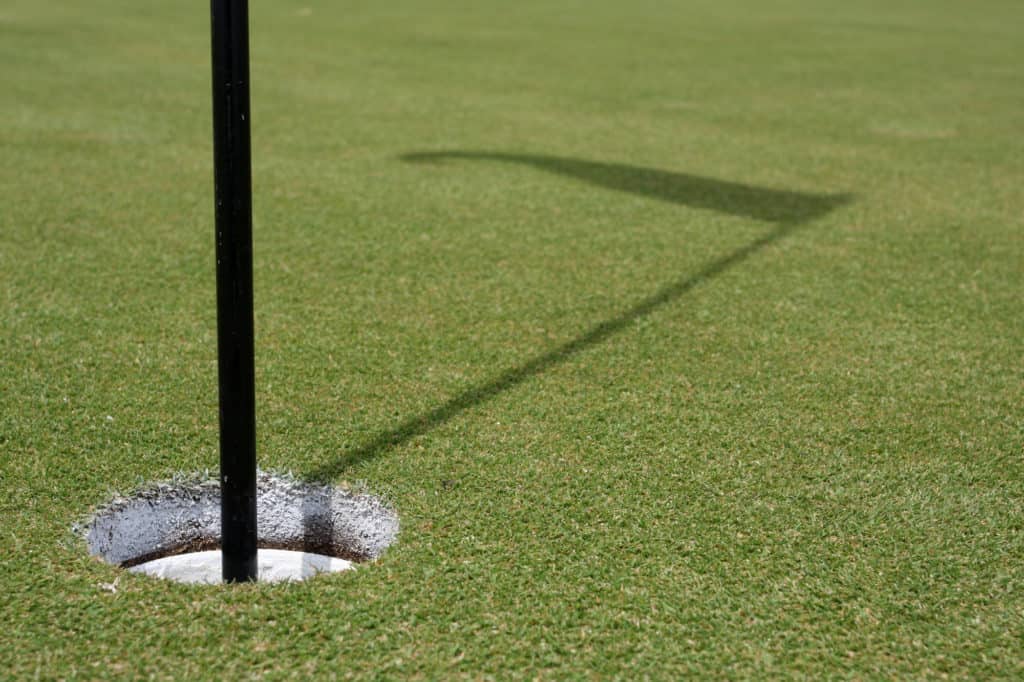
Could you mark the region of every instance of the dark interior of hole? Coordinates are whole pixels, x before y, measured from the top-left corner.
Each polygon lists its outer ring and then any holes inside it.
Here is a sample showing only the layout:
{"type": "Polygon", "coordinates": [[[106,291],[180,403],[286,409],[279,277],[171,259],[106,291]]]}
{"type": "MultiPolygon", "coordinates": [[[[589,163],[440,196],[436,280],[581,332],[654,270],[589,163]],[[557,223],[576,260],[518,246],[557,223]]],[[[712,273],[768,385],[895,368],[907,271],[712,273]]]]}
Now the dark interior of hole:
{"type": "MultiPolygon", "coordinates": [[[[277,549],[318,554],[360,563],[370,560],[372,557],[364,552],[359,552],[351,547],[315,538],[305,538],[280,542],[259,540],[258,549],[277,549]]],[[[191,541],[164,548],[135,557],[120,563],[121,567],[128,568],[166,557],[204,551],[219,550],[221,546],[219,538],[200,538],[191,541]]]]}

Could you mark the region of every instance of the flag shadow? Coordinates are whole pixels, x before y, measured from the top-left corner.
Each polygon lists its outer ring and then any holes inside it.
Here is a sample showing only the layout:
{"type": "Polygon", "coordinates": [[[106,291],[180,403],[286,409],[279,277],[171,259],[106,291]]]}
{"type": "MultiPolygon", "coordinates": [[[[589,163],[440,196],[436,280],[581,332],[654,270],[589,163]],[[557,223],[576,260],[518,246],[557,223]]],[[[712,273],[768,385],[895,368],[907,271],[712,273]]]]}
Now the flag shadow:
{"type": "Polygon", "coordinates": [[[658,309],[678,299],[694,288],[736,266],[766,247],[782,239],[801,226],[851,202],[852,194],[820,194],[765,188],[700,176],[621,164],[604,163],[564,157],[486,152],[448,151],[411,153],[401,156],[401,160],[412,163],[437,163],[448,160],[503,162],[522,164],[612,190],[682,205],[765,221],[776,225],[770,232],[712,261],[696,272],[680,277],[612,318],[600,322],[573,339],[518,366],[510,368],[482,383],[467,389],[431,410],[411,417],[354,449],[310,472],[309,478],[328,480],[340,475],[347,468],[382,454],[447,422],[462,412],[483,403],[539,374],[602,342],[658,309]]]}

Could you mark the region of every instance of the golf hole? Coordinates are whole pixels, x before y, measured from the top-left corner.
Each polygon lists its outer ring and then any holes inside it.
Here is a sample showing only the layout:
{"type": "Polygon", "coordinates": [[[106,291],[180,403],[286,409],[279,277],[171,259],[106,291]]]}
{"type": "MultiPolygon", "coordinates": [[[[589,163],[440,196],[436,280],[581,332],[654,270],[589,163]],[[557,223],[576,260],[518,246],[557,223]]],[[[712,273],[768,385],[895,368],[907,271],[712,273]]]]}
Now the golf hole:
{"type": "MultiPolygon", "coordinates": [[[[374,496],[320,484],[299,481],[291,477],[260,473],[257,480],[258,567],[260,582],[303,580],[321,573],[348,570],[379,557],[396,539],[399,527],[397,514],[374,496]]],[[[189,481],[155,484],[126,497],[116,497],[79,528],[91,555],[129,570],[179,582],[216,584],[221,582],[220,530],[220,487],[217,481],[189,481]]]]}

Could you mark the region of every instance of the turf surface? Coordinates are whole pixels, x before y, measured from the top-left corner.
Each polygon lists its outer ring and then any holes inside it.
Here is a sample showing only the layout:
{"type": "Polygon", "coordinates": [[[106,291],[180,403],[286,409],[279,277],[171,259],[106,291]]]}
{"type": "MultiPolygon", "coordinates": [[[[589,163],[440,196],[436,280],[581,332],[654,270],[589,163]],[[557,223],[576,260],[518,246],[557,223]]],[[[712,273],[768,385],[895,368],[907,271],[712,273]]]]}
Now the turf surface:
{"type": "Polygon", "coordinates": [[[813,677],[1021,678],[1024,674],[1024,382],[1022,74],[1024,6],[1017,1],[692,2],[255,1],[251,5],[259,441],[261,465],[383,493],[402,515],[401,539],[376,566],[295,586],[187,587],[134,576],[90,559],[67,529],[118,489],[217,465],[208,13],[204,4],[6,0],[0,11],[0,528],[0,678],[192,677],[537,678],[813,677]]]}

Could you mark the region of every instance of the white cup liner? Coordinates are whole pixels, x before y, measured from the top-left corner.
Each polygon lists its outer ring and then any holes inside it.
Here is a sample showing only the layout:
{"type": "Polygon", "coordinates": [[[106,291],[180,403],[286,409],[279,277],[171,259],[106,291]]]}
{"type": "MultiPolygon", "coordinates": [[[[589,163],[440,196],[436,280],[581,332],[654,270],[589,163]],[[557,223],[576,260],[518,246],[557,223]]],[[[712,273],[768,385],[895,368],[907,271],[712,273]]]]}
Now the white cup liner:
{"type": "MultiPolygon", "coordinates": [[[[304,579],[320,573],[351,569],[355,563],[376,560],[397,537],[399,526],[397,514],[373,495],[352,492],[322,484],[302,482],[288,476],[259,473],[257,483],[258,562],[261,581],[304,579]]],[[[79,527],[91,555],[131,570],[182,582],[220,583],[220,489],[216,480],[192,480],[151,485],[129,496],[115,498],[79,527]]]]}
{"type": "MultiPolygon", "coordinates": [[[[258,581],[266,582],[299,581],[324,573],[339,572],[355,568],[356,564],[347,560],[306,552],[276,549],[258,549],[258,581]]],[[[218,584],[222,582],[222,559],[220,550],[209,550],[168,556],[129,567],[129,571],[184,583],[201,584],[218,584]]]]}

